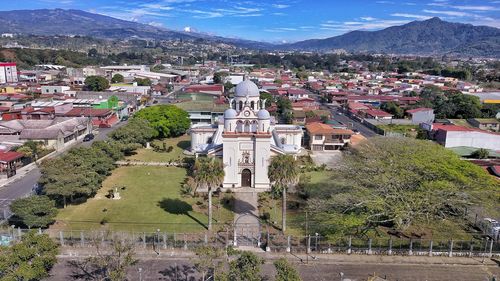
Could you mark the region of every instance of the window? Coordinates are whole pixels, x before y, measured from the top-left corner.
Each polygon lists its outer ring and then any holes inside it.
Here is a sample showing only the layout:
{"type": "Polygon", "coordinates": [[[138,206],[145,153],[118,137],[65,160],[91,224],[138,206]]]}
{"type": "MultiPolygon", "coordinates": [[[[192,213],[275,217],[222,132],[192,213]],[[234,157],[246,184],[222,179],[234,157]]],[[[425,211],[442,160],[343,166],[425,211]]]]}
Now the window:
{"type": "Polygon", "coordinates": [[[253,101],[252,100],[250,105],[253,110],[255,110],[254,105],[255,107],[255,102],[253,101]]]}
{"type": "Polygon", "coordinates": [[[239,110],[242,110],[243,108],[243,102],[241,101],[239,101],[239,110]]]}
{"type": "Polygon", "coordinates": [[[286,144],[286,138],[281,138],[281,143],[282,145],[286,144]]]}
{"type": "Polygon", "coordinates": [[[323,138],[323,136],[321,135],[315,135],[314,138],[314,140],[322,140],[323,138]]]}

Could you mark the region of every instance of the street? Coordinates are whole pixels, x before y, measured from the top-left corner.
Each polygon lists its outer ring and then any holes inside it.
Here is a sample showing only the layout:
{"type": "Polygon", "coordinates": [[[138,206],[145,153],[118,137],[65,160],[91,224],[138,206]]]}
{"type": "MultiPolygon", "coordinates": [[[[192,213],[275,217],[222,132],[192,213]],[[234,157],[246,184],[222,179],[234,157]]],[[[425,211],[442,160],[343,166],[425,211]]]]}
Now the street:
{"type": "MultiPolygon", "coordinates": [[[[0,213],[0,218],[3,217],[3,210],[7,210],[8,207],[13,200],[22,197],[31,192],[34,185],[38,182],[40,175],[40,169],[37,167],[26,173],[24,177],[21,178],[16,181],[6,185],[0,188],[0,213]]],[[[107,139],[108,135],[113,131],[127,123],[128,122],[121,122],[113,127],[109,128],[100,128],[99,132],[92,141],[86,142],[81,142],[81,141],[72,147],[87,147],[91,145],[94,141],[103,140],[107,139]]]]}
{"type": "MultiPolygon", "coordinates": [[[[303,280],[306,281],[363,280],[375,275],[393,281],[399,280],[432,281],[455,281],[459,280],[470,281],[489,281],[492,277],[500,275],[500,268],[496,265],[483,265],[479,264],[475,265],[449,264],[415,264],[405,263],[401,256],[402,263],[368,262],[363,261],[364,257],[360,256],[359,262],[343,261],[334,263],[317,261],[306,264],[294,262],[303,280]]],[[[193,260],[187,258],[153,259],[142,259],[135,265],[128,270],[128,280],[167,280],[172,281],[201,280],[201,277],[193,265],[193,260]]],[[[61,258],[51,272],[51,277],[47,278],[48,281],[79,280],[85,280],[71,277],[74,273],[74,268],[67,263],[73,258],[61,258]]],[[[274,280],[275,268],[269,259],[261,268],[261,275],[269,277],[263,280],[274,280]]]]}
{"type": "Polygon", "coordinates": [[[350,129],[354,129],[359,131],[361,135],[368,138],[377,136],[378,134],[376,133],[360,122],[351,118],[343,113],[337,108],[331,108],[330,110],[332,114],[333,119],[347,125],[350,129]]]}

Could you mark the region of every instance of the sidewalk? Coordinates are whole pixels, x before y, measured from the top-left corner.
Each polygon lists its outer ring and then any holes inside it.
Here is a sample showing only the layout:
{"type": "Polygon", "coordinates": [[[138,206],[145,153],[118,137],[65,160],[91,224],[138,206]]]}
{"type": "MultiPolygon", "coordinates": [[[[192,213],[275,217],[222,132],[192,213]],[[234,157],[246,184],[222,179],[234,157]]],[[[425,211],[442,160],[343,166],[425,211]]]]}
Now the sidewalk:
{"type": "MultiPolygon", "coordinates": [[[[478,266],[498,266],[494,259],[485,258],[483,264],[482,258],[454,257],[405,256],[362,255],[329,254],[309,255],[309,260],[305,254],[281,253],[268,253],[255,253],[269,262],[271,262],[280,258],[285,257],[292,262],[307,264],[379,264],[402,265],[435,265],[478,266]]],[[[177,249],[164,249],[160,246],[159,251],[159,255],[151,249],[136,249],[136,255],[139,260],[152,260],[191,259],[196,256],[193,252],[177,249]]],[[[81,248],[69,247],[63,247],[58,258],[83,258],[93,254],[95,250],[88,247],[81,248]]]]}

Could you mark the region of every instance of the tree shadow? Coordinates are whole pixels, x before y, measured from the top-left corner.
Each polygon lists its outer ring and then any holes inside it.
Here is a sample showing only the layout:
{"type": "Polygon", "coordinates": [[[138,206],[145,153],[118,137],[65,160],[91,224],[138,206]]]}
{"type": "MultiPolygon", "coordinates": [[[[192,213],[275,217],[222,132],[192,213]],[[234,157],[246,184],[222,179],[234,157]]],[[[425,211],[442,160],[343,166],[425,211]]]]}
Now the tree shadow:
{"type": "Polygon", "coordinates": [[[158,206],[160,207],[167,212],[171,214],[178,215],[185,215],[187,216],[202,226],[207,230],[207,226],[189,213],[189,212],[193,211],[193,209],[191,205],[186,202],[179,199],[178,199],[165,198],[158,202],[158,206]]]}
{"type": "Polygon", "coordinates": [[[245,201],[234,198],[233,201],[233,208],[234,209],[230,210],[238,214],[252,213],[256,210],[254,206],[245,201]]]}
{"type": "Polygon", "coordinates": [[[184,141],[180,141],[177,143],[177,147],[182,149],[185,150],[189,148],[191,144],[191,142],[187,140],[182,140],[184,141]]]}
{"type": "Polygon", "coordinates": [[[198,273],[197,272],[194,266],[186,265],[173,265],[175,266],[170,266],[167,268],[158,272],[166,278],[169,278],[166,280],[181,280],[194,281],[197,279],[193,276],[189,276],[194,274],[198,273]]]}

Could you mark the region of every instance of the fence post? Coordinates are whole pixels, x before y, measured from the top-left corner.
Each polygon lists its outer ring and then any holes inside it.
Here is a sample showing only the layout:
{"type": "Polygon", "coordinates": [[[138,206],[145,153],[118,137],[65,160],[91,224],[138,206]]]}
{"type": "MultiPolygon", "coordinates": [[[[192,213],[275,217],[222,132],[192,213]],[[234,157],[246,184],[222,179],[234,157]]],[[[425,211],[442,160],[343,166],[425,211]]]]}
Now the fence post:
{"type": "Polygon", "coordinates": [[[64,246],[64,240],[63,231],[59,231],[59,235],[60,241],[61,246],[64,246]]]}
{"type": "Polygon", "coordinates": [[[41,236],[42,232],[41,228],[38,228],[38,234],[40,234],[41,236]]]}
{"type": "Polygon", "coordinates": [[[432,251],[433,246],[433,242],[431,239],[429,249],[429,256],[432,257],[433,255],[433,249],[432,251]]]}
{"type": "Polygon", "coordinates": [[[146,248],[147,246],[146,239],[146,235],[144,231],[143,234],[143,247],[146,248]]]}
{"type": "Polygon", "coordinates": [[[453,245],[454,243],[453,238],[450,242],[449,255],[449,257],[453,257],[453,245]]]}
{"type": "Polygon", "coordinates": [[[186,237],[186,234],[184,234],[184,250],[187,250],[188,249],[186,237]]]}
{"type": "Polygon", "coordinates": [[[83,231],[81,231],[80,234],[80,241],[81,247],[84,247],[85,244],[83,231]]]}
{"type": "Polygon", "coordinates": [[[392,255],[392,251],[393,241],[391,237],[389,240],[389,244],[388,255],[392,255]]]}
{"type": "Polygon", "coordinates": [[[167,235],[164,231],[163,236],[163,248],[166,249],[167,249],[167,235]]]}
{"type": "Polygon", "coordinates": [[[287,245],[286,252],[289,252],[287,253],[291,252],[291,239],[290,234],[287,238],[287,245]]]}
{"type": "Polygon", "coordinates": [[[310,246],[311,238],[309,234],[307,237],[307,245],[306,254],[309,254],[311,251],[310,246]]]}
{"type": "Polygon", "coordinates": [[[233,231],[233,246],[236,247],[237,247],[237,231],[236,226],[233,231]]]}
{"type": "Polygon", "coordinates": [[[177,239],[176,240],[177,236],[175,232],[173,235],[173,240],[174,240],[172,248],[175,248],[176,247],[176,243],[177,239]]]}
{"type": "Polygon", "coordinates": [[[368,249],[367,254],[370,255],[372,254],[372,240],[371,237],[368,241],[368,249]]]}
{"type": "Polygon", "coordinates": [[[270,252],[271,251],[270,244],[270,235],[268,231],[267,234],[267,239],[266,248],[266,252],[270,252]]]}
{"type": "Polygon", "coordinates": [[[410,242],[408,255],[411,256],[413,255],[413,240],[411,239],[410,238],[410,242]]]}
{"type": "Polygon", "coordinates": [[[473,243],[471,240],[470,248],[469,257],[472,257],[473,255],[473,243]]]}
{"type": "Polygon", "coordinates": [[[208,243],[208,237],[206,233],[205,232],[204,239],[204,244],[207,245],[208,243]]]}
{"type": "Polygon", "coordinates": [[[349,236],[348,245],[347,254],[351,254],[352,252],[352,238],[353,237],[349,236]]]}
{"type": "Polygon", "coordinates": [[[493,241],[493,239],[490,240],[489,251],[488,258],[492,258],[493,241]]]}

